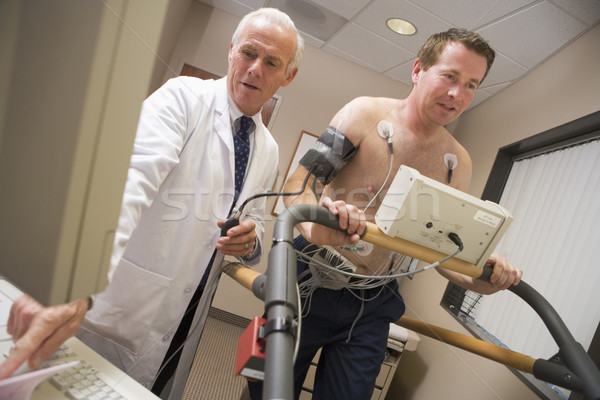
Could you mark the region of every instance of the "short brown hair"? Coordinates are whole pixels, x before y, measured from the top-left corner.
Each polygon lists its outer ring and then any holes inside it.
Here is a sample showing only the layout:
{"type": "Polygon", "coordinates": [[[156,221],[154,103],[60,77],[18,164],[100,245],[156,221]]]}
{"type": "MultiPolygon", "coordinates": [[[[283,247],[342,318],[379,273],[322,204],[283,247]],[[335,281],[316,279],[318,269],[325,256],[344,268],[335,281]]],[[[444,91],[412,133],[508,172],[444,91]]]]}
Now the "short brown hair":
{"type": "Polygon", "coordinates": [[[462,44],[468,49],[486,58],[487,66],[484,76],[481,81],[485,79],[495,59],[495,53],[486,40],[476,33],[465,29],[456,28],[452,28],[448,30],[449,31],[437,33],[429,37],[419,50],[417,57],[419,59],[424,70],[428,70],[432,66],[437,63],[443,51],[448,43],[454,42],[458,42],[462,44]]]}

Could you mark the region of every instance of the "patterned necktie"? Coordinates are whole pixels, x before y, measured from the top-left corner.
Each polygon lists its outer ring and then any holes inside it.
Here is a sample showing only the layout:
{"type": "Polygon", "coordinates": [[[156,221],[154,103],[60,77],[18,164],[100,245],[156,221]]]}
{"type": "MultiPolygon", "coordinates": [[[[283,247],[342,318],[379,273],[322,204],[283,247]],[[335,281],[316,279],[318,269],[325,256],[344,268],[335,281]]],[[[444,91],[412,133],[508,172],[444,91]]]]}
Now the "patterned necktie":
{"type": "Polygon", "coordinates": [[[250,130],[253,124],[252,118],[245,116],[239,117],[240,125],[239,131],[234,136],[235,162],[235,199],[237,199],[241,190],[249,155],[250,144],[249,135],[250,130]]]}

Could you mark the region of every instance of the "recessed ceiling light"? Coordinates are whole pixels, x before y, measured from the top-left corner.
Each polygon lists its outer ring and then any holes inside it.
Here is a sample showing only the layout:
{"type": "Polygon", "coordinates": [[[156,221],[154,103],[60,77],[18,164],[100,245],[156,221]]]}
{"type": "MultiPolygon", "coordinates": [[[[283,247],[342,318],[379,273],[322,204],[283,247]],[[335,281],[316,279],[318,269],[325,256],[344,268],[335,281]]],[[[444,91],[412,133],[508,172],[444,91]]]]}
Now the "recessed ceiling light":
{"type": "Polygon", "coordinates": [[[409,36],[415,34],[417,30],[415,26],[411,23],[405,20],[398,18],[391,18],[386,21],[387,26],[393,31],[399,34],[409,36]]]}

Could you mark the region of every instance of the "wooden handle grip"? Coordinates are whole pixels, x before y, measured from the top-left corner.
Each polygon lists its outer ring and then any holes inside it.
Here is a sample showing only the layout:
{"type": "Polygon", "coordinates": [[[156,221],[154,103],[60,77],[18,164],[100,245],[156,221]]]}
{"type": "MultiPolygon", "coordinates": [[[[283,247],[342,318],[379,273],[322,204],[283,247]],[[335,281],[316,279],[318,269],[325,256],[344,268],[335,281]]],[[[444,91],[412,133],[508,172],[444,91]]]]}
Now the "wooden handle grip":
{"type": "Polygon", "coordinates": [[[410,330],[462,349],[527,373],[533,374],[533,366],[536,360],[526,355],[500,347],[490,343],[440,327],[404,316],[395,323],[410,330]]]}
{"type": "MultiPolygon", "coordinates": [[[[400,238],[390,237],[380,230],[378,226],[372,223],[367,223],[366,230],[361,239],[396,252],[410,256],[426,262],[433,263],[442,259],[448,255],[400,238]]],[[[483,269],[479,268],[473,264],[457,258],[452,258],[439,265],[445,268],[474,278],[478,278],[483,274],[483,269]]]]}
{"type": "Polygon", "coordinates": [[[224,264],[222,268],[224,273],[225,273],[248,290],[252,291],[252,285],[254,281],[261,273],[245,266],[239,263],[231,262],[232,263],[224,264]]]}

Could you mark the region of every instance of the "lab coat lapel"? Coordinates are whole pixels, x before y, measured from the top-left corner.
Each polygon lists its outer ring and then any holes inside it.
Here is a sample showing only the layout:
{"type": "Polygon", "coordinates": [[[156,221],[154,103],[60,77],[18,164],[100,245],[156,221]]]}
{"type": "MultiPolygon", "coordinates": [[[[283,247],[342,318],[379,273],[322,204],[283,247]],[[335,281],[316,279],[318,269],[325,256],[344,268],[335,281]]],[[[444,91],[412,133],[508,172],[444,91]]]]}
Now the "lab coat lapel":
{"type": "Polygon", "coordinates": [[[216,91],[217,95],[215,101],[215,118],[214,131],[219,138],[223,145],[221,148],[221,154],[218,156],[228,160],[227,164],[223,163],[223,165],[229,165],[229,171],[223,171],[224,175],[228,174],[232,183],[231,190],[231,194],[234,191],[233,182],[235,182],[235,158],[234,147],[229,108],[228,93],[226,86],[226,77],[216,81],[216,85],[222,85],[221,89],[216,91]]]}
{"type": "Polygon", "coordinates": [[[224,86],[224,90],[216,90],[215,109],[215,120],[218,122],[214,124],[216,133],[227,147],[232,155],[234,150],[230,116],[226,85],[226,77],[216,81],[216,84],[224,86]]]}

